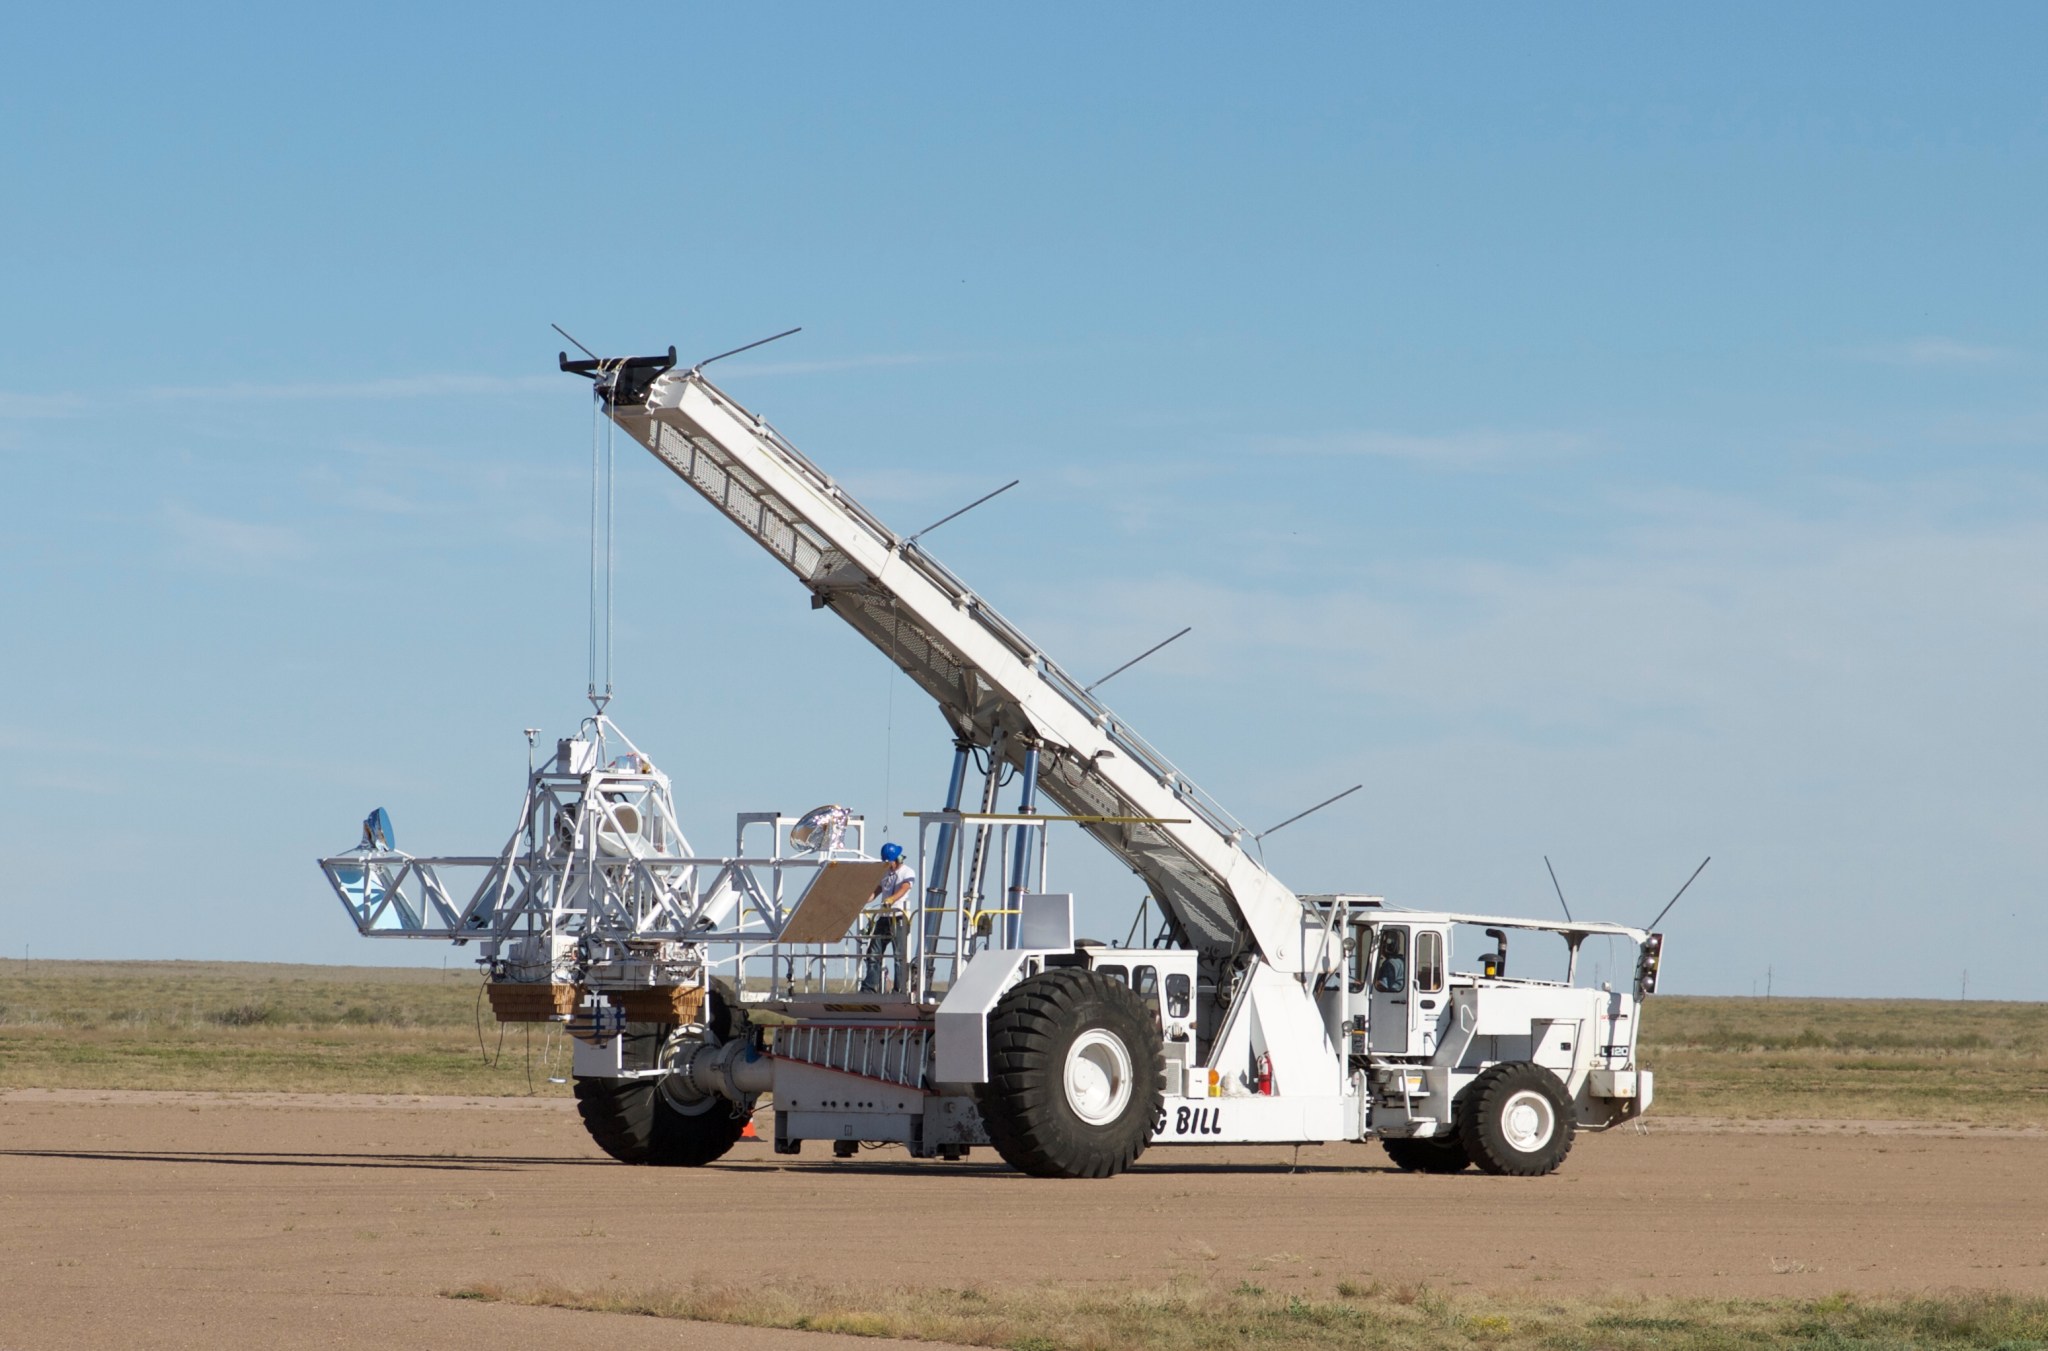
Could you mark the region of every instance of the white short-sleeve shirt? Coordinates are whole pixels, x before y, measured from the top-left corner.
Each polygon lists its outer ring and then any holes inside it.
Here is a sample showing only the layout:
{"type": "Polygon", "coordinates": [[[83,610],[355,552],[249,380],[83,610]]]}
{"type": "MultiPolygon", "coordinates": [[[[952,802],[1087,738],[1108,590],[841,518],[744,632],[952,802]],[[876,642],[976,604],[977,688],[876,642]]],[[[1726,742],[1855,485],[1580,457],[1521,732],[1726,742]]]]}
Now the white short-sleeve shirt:
{"type": "MultiPolygon", "coordinates": [[[[916,879],[915,871],[905,862],[899,861],[881,876],[876,895],[882,899],[891,896],[906,885],[914,886],[916,879]]],[[[910,898],[908,893],[898,904],[906,904],[910,898]]]]}

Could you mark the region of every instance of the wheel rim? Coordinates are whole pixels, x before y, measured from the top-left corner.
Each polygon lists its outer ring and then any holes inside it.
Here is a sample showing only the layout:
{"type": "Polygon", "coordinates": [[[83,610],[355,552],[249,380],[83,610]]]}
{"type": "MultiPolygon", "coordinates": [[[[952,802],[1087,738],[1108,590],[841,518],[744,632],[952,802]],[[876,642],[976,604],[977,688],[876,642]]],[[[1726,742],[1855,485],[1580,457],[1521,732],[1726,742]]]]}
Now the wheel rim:
{"type": "Polygon", "coordinates": [[[1066,1101],[1075,1115],[1087,1124],[1101,1126],[1117,1120],[1132,1099],[1131,1055],[1121,1039],[1100,1028],[1083,1032],[1070,1047],[1065,1061],[1064,1082],[1066,1101]]]}
{"type": "Polygon", "coordinates": [[[1538,1090],[1526,1089],[1511,1095],[1501,1114],[1502,1133],[1508,1145],[1520,1153],[1536,1152],[1549,1144],[1556,1131],[1557,1121],[1555,1108],[1548,1096],[1538,1090]]]}

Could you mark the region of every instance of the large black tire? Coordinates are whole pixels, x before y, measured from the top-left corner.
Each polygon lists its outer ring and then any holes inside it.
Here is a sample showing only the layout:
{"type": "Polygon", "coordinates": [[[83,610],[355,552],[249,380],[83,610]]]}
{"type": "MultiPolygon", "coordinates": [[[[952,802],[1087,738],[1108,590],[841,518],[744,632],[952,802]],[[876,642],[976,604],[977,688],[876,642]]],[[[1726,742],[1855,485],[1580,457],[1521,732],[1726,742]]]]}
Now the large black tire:
{"type": "Polygon", "coordinates": [[[991,1142],[1003,1159],[1024,1173],[1052,1178],[1103,1178],[1126,1171],[1147,1147],[1163,1102],[1165,1067],[1162,1034],[1145,1005],[1126,985],[1086,968],[1053,968],[1019,983],[997,1004],[989,1019],[990,1080],[976,1088],[980,1111],[991,1142]]]}
{"type": "Polygon", "coordinates": [[[1450,1135],[1424,1138],[1383,1138],[1382,1143],[1391,1161],[1403,1171],[1437,1174],[1449,1174],[1463,1171],[1471,1165],[1472,1160],[1457,1132],[1453,1130],[1450,1135]]]}
{"type": "Polygon", "coordinates": [[[1483,1171],[1496,1175],[1541,1176],[1556,1171],[1570,1151],[1575,1133],[1575,1113],[1556,1074],[1531,1062],[1508,1062],[1488,1068],[1468,1088],[1459,1105],[1460,1134],[1467,1154],[1483,1171]]]}
{"type": "MultiPolygon", "coordinates": [[[[737,1141],[747,1124],[746,1116],[720,1097],[682,1108],[668,1098],[653,1079],[624,1079],[577,1076],[573,1086],[580,1116],[594,1142],[608,1155],[623,1163],[660,1166],[703,1166],[725,1155],[737,1141]]],[[[666,1024],[628,1024],[624,1050],[627,1065],[635,1067],[652,1066],[670,1029],[666,1024]]],[[[715,1019],[718,997],[713,994],[715,1019]]]]}
{"type": "Polygon", "coordinates": [[[573,1086],[580,1113],[591,1138],[611,1157],[625,1163],[664,1166],[703,1166],[725,1155],[739,1139],[747,1118],[735,1114],[733,1105],[721,1099],[708,1100],[701,1111],[691,1115],[676,1108],[652,1080],[578,1078],[573,1086]]]}
{"type": "Polygon", "coordinates": [[[713,978],[709,983],[707,1025],[714,1038],[721,1043],[731,1040],[736,1035],[747,1035],[750,1024],[745,1012],[732,992],[731,983],[721,978],[713,978]]]}

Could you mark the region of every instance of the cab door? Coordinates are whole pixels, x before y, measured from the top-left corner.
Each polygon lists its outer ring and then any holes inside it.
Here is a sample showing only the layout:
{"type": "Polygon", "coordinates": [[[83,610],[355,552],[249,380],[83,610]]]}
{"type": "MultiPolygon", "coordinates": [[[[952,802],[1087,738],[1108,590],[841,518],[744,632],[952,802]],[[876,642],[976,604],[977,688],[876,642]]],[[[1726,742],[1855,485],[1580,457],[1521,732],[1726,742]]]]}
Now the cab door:
{"type": "Polygon", "coordinates": [[[1410,981],[1412,933],[1408,924],[1379,924],[1374,934],[1369,976],[1371,993],[1368,1029],[1368,1049],[1374,1055],[1408,1055],[1410,1050],[1413,1016],[1410,981]]]}
{"type": "Polygon", "coordinates": [[[1440,924],[1383,924],[1378,927],[1371,963],[1371,998],[1368,1029],[1368,1050],[1374,1054],[1428,1056],[1435,1054],[1441,1027],[1449,1012],[1446,968],[1448,933],[1440,924]]]}
{"type": "Polygon", "coordinates": [[[1411,1006],[1413,1018],[1410,1036],[1411,1053],[1427,1057],[1435,1056],[1440,1036],[1451,1011],[1446,978],[1448,934],[1442,925],[1417,925],[1411,937],[1411,1006]]]}

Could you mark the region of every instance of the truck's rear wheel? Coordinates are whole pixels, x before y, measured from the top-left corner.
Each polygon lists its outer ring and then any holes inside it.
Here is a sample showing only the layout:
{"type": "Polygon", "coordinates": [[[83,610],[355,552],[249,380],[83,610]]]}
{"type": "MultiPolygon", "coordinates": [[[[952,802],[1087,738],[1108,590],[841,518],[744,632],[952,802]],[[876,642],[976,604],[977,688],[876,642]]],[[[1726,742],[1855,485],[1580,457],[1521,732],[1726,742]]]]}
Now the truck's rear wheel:
{"type": "Polygon", "coordinates": [[[1486,1172],[1499,1175],[1540,1176],[1554,1171],[1568,1155],[1575,1135],[1575,1116],[1556,1074],[1531,1062],[1509,1062],[1486,1069],[1468,1088],[1460,1110],[1460,1134],[1470,1159],[1486,1172]]]}
{"type": "MultiPolygon", "coordinates": [[[[608,1155],[623,1163],[663,1166],[703,1166],[725,1155],[738,1140],[747,1123],[745,1115],[722,1098],[709,1098],[685,1105],[671,1101],[654,1078],[577,1077],[573,1086],[579,1113],[592,1140],[608,1155]]],[[[625,1032],[624,1060],[628,1067],[651,1067],[671,1029],[664,1024],[629,1024],[625,1032]]]]}
{"type": "Polygon", "coordinates": [[[1162,1036],[1147,1007],[1123,984],[1086,968],[1054,968],[1019,983],[998,1003],[989,1018],[990,1080],[976,1089],[981,1114],[992,1144],[1008,1164],[1034,1176],[1067,1178],[1108,1177],[1126,1170],[1146,1148],[1162,1103],[1165,1067],[1162,1036]]]}
{"type": "Polygon", "coordinates": [[[1442,1174],[1461,1172],[1471,1165],[1472,1160],[1457,1132],[1448,1135],[1424,1138],[1383,1138],[1382,1143],[1391,1161],[1403,1171],[1442,1174]]]}

